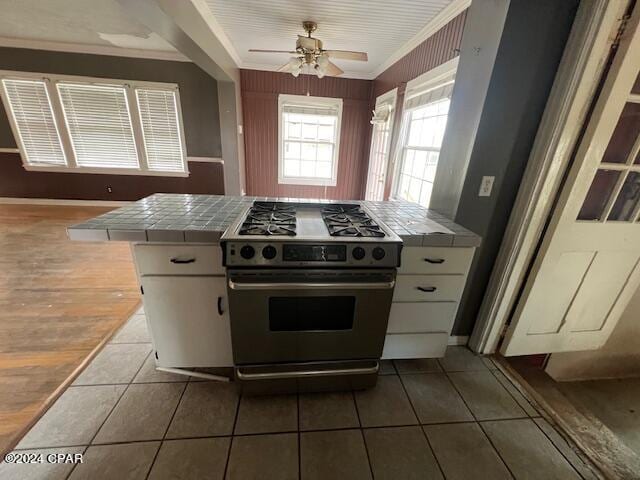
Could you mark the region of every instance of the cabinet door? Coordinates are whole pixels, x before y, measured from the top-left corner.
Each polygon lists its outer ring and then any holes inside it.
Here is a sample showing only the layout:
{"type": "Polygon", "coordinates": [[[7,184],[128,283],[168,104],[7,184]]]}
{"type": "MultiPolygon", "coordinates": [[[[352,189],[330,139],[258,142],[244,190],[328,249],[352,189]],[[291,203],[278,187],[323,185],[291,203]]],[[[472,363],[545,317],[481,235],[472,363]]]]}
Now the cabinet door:
{"type": "Polygon", "coordinates": [[[225,277],[201,276],[184,276],[143,276],[141,280],[144,291],[144,307],[157,356],[158,366],[191,368],[196,367],[224,367],[233,365],[229,319],[225,277]]]}

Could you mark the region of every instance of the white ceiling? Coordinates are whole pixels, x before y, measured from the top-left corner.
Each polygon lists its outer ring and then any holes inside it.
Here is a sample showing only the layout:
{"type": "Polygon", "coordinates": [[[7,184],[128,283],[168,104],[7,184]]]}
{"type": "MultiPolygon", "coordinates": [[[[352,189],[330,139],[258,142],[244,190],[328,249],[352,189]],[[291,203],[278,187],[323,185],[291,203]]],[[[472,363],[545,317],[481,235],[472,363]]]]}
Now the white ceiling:
{"type": "Polygon", "coordinates": [[[265,49],[293,50],[298,34],[304,34],[301,24],[305,19],[318,22],[318,30],[312,35],[322,40],[325,49],[340,49],[368,52],[369,62],[335,60],[348,77],[371,78],[385,62],[415,36],[453,0],[234,0],[205,0],[216,20],[226,35],[240,60],[242,68],[274,70],[288,61],[289,57],[285,54],[249,53],[250,48],[265,49]]]}
{"type": "MultiPolygon", "coordinates": [[[[99,47],[113,47],[168,52],[175,52],[174,48],[159,36],[131,18],[115,0],[2,0],[0,19],[0,37],[33,42],[53,42],[61,44],[74,44],[99,47]]],[[[9,44],[5,41],[0,43],[9,44]]]]}

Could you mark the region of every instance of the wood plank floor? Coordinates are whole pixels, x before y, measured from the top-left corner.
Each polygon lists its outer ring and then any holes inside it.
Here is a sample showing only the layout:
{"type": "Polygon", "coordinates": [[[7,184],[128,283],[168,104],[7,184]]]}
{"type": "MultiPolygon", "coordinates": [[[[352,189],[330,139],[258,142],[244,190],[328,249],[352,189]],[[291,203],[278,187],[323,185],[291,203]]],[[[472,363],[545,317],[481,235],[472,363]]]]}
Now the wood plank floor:
{"type": "Polygon", "coordinates": [[[0,453],[9,449],[55,397],[74,372],[101,343],[138,308],[140,297],[128,243],[96,243],[72,242],[67,239],[65,227],[105,212],[110,208],[64,206],[0,205],[0,453]]]}

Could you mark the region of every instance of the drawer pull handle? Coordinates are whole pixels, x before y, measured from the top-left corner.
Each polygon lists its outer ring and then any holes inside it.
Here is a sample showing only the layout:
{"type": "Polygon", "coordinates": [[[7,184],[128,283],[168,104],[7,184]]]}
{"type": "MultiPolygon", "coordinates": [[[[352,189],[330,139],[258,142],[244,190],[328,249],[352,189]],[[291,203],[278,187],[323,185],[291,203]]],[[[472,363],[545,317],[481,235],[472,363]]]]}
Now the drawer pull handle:
{"type": "Polygon", "coordinates": [[[222,316],[224,312],[223,313],[222,306],[222,298],[220,295],[217,299],[217,309],[220,316],[222,316]]]}
{"type": "Polygon", "coordinates": [[[183,259],[175,258],[171,258],[170,261],[174,264],[188,264],[193,263],[197,260],[194,258],[183,259]]]}
{"type": "Polygon", "coordinates": [[[437,258],[436,259],[432,258],[424,258],[424,261],[433,264],[441,264],[445,262],[445,259],[437,258]]]}
{"type": "Polygon", "coordinates": [[[421,287],[420,286],[416,287],[418,290],[426,293],[431,293],[436,291],[437,289],[437,287],[432,287],[434,286],[428,287],[421,287]]]}

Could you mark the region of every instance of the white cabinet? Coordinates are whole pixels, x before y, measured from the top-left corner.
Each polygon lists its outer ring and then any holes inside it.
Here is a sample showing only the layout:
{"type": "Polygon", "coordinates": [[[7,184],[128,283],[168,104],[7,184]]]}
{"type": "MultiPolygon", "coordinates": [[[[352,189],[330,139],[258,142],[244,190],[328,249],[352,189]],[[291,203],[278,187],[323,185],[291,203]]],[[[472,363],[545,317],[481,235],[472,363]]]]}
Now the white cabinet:
{"type": "Polygon", "coordinates": [[[140,277],[144,293],[144,304],[149,326],[157,357],[157,366],[181,368],[208,367],[225,367],[233,365],[226,285],[226,277],[175,275],[152,275],[140,277]]]}
{"type": "Polygon", "coordinates": [[[469,247],[465,248],[439,247],[406,247],[402,249],[401,262],[401,266],[398,271],[399,274],[460,274],[465,275],[468,271],[475,248],[469,247]]]}
{"type": "Polygon", "coordinates": [[[389,359],[442,357],[446,349],[475,249],[468,247],[404,247],[402,254],[401,267],[398,272],[382,358],[389,359]]]}
{"type": "Polygon", "coordinates": [[[140,243],[134,245],[134,251],[137,268],[140,276],[149,275],[226,275],[222,262],[222,250],[218,244],[199,245],[181,244],[164,244],[160,245],[140,243]]]}

